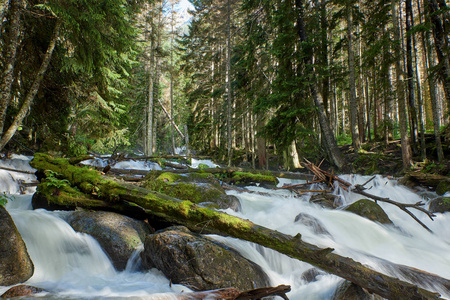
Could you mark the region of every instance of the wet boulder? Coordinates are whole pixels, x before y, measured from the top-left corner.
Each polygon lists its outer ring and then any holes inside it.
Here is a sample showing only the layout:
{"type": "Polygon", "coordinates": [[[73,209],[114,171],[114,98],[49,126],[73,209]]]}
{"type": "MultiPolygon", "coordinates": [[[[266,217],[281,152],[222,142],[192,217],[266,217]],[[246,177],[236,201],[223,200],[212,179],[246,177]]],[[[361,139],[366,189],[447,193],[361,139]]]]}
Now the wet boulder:
{"type": "Polygon", "coordinates": [[[311,196],[311,197],[309,201],[312,203],[318,204],[323,207],[333,209],[338,207],[342,205],[342,201],[340,197],[329,193],[322,193],[318,194],[311,196]]]}
{"type": "Polygon", "coordinates": [[[383,224],[392,224],[392,222],[382,208],[378,204],[373,201],[366,199],[362,199],[353,203],[344,210],[349,211],[368,219],[383,224]]]}
{"type": "Polygon", "coordinates": [[[312,216],[308,214],[305,213],[301,213],[296,216],[295,221],[296,222],[300,223],[311,229],[313,233],[317,234],[321,234],[330,235],[323,225],[319,220],[312,216]]]}
{"type": "Polygon", "coordinates": [[[172,282],[184,285],[196,291],[210,290],[227,287],[232,287],[242,290],[248,290],[262,287],[269,286],[269,280],[267,276],[259,266],[243,257],[238,253],[230,248],[212,240],[193,233],[184,227],[171,227],[167,229],[148,236],[145,242],[144,251],[141,253],[142,263],[144,267],[149,269],[156,268],[163,272],[172,282]]]}
{"type": "Polygon", "coordinates": [[[316,278],[321,275],[325,275],[326,273],[316,268],[311,268],[302,273],[301,278],[301,279],[307,283],[315,282],[319,279],[316,278]]]}
{"type": "Polygon", "coordinates": [[[198,205],[207,207],[213,209],[225,209],[230,208],[235,211],[239,211],[241,207],[240,202],[237,197],[231,195],[227,195],[225,191],[221,186],[219,182],[212,174],[204,173],[193,173],[186,175],[175,174],[169,172],[153,171],[148,174],[143,184],[145,188],[159,192],[181,200],[187,200],[198,205]]]}
{"type": "Polygon", "coordinates": [[[449,212],[450,210],[450,197],[438,197],[430,201],[429,210],[433,213],[440,213],[449,212]]]}
{"type": "Polygon", "coordinates": [[[8,286],[24,282],[32,276],[34,272],[34,266],[28,253],[25,243],[22,238],[10,215],[3,206],[0,206],[0,282],[0,286],[8,286]]]}
{"type": "Polygon", "coordinates": [[[129,259],[135,250],[142,246],[145,239],[146,235],[150,233],[150,228],[145,222],[136,220],[126,216],[110,212],[79,211],[75,211],[68,214],[65,218],[75,231],[85,233],[94,237],[99,243],[103,249],[109,256],[114,266],[118,270],[124,270],[129,259]]]}
{"type": "Polygon", "coordinates": [[[5,292],[5,293],[0,296],[0,298],[15,298],[33,295],[38,293],[45,292],[46,291],[40,288],[27,285],[18,285],[13,287],[12,287],[5,292]]]}
{"type": "Polygon", "coordinates": [[[373,294],[368,293],[366,290],[355,284],[349,281],[343,280],[338,286],[333,296],[332,300],[381,300],[385,299],[380,296],[373,294]]]}
{"type": "Polygon", "coordinates": [[[448,192],[450,192],[450,180],[446,179],[448,180],[441,180],[437,186],[436,189],[436,193],[441,196],[448,192]]]}

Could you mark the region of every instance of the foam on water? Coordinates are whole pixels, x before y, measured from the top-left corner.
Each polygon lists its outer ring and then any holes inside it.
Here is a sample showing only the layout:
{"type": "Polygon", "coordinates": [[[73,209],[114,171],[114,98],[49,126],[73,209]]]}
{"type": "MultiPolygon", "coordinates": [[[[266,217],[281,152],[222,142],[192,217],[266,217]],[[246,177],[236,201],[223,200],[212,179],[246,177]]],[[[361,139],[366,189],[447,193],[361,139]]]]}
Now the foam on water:
{"type": "MultiPolygon", "coordinates": [[[[236,212],[230,210],[226,212],[290,235],[301,234],[304,241],[323,247],[333,247],[337,254],[350,257],[381,272],[400,277],[400,272],[389,266],[389,262],[410,266],[450,279],[450,232],[448,228],[450,213],[438,214],[433,222],[422,212],[410,210],[434,232],[428,232],[403,211],[390,204],[379,202],[395,225],[382,225],[341,209],[329,210],[309,202],[310,195],[296,197],[287,190],[270,190],[259,187],[248,187],[254,191],[261,191],[267,194],[227,192],[238,197],[242,204],[242,211],[236,212]],[[299,212],[307,214],[319,221],[325,232],[319,234],[311,227],[294,221],[299,212]]],[[[27,195],[19,195],[18,180],[23,175],[26,181],[34,180],[33,175],[0,171],[0,177],[4,182],[0,189],[14,195],[15,199],[7,203],[7,207],[24,239],[36,268],[34,276],[27,283],[52,291],[45,299],[175,299],[174,293],[190,290],[182,286],[172,285],[160,271],[136,272],[140,262],[138,252],[131,259],[125,271],[117,272],[97,242],[88,235],[75,232],[61,217],[61,213],[42,210],[30,210],[31,189],[27,195]]],[[[261,266],[269,276],[272,285],[285,284],[291,285],[292,291],[287,295],[291,299],[331,299],[336,287],[342,279],[330,274],[319,274],[314,282],[306,282],[301,276],[313,266],[255,244],[231,238],[213,236],[213,238],[236,249],[243,255],[261,266]]],[[[405,187],[398,185],[396,181],[378,176],[366,185],[369,193],[404,203],[414,203],[427,200],[405,187]]],[[[340,195],[344,204],[348,205],[364,197],[336,187],[334,193],[340,195]]],[[[29,171],[28,157],[19,157],[10,161],[0,161],[0,166],[5,163],[10,167],[19,167],[29,171]]],[[[122,162],[121,168],[151,169],[144,161],[122,162]]],[[[340,177],[354,184],[362,184],[371,177],[349,175],[340,177]]],[[[282,184],[297,184],[305,181],[282,179],[282,184]]],[[[207,161],[193,160],[193,167],[205,162],[211,167],[217,166],[207,161]]],[[[444,293],[444,297],[450,298],[439,286],[432,286],[433,290],[444,293]]],[[[90,163],[100,166],[106,165],[101,159],[90,163]]],[[[0,287],[1,293],[9,287],[0,287]]]]}

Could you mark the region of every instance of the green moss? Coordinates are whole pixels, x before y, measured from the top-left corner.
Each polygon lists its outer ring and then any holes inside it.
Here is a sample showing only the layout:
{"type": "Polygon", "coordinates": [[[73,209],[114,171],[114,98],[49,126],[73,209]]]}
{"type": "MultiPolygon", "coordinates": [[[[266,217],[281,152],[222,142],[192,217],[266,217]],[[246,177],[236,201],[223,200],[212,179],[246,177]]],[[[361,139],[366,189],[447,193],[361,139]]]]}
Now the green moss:
{"type": "Polygon", "coordinates": [[[278,183],[278,179],[275,176],[262,174],[261,173],[239,172],[233,172],[231,178],[228,180],[232,183],[238,184],[259,183],[267,183],[276,185],[278,183]]]}
{"type": "Polygon", "coordinates": [[[450,192],[450,181],[448,180],[443,180],[437,185],[436,189],[436,193],[439,195],[443,195],[447,192],[450,192]]]}
{"type": "Polygon", "coordinates": [[[161,174],[155,179],[158,180],[163,181],[169,183],[173,183],[178,181],[182,177],[181,175],[169,172],[165,172],[161,174]]]}
{"type": "Polygon", "coordinates": [[[361,200],[357,201],[352,204],[344,210],[352,212],[368,219],[374,221],[384,224],[388,224],[392,223],[392,222],[382,208],[378,204],[373,201],[366,199],[361,200]]]}

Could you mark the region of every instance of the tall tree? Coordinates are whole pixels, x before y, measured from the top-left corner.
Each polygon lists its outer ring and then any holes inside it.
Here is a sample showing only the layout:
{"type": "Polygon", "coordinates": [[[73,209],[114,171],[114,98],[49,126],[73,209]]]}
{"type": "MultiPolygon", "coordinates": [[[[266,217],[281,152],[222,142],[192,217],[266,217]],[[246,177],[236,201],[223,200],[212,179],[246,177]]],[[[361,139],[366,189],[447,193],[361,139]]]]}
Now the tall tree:
{"type": "Polygon", "coordinates": [[[392,0],[392,16],[394,40],[394,48],[396,81],[397,99],[398,103],[399,117],[401,140],[402,154],[402,158],[403,166],[404,170],[408,170],[411,165],[411,152],[410,143],[407,131],[408,124],[407,115],[408,117],[406,103],[404,93],[404,73],[401,67],[401,58],[400,35],[400,31],[398,22],[399,0],[392,0]]]}
{"type": "Polygon", "coordinates": [[[358,125],[357,118],[358,120],[358,105],[356,97],[356,77],[354,52],[353,39],[353,3],[347,2],[346,8],[347,12],[347,35],[348,59],[349,81],[350,112],[350,122],[351,132],[354,150],[356,152],[358,152],[361,145],[360,138],[357,125],[358,125]]]}
{"type": "MultiPolygon", "coordinates": [[[[343,168],[345,161],[338,147],[323,106],[323,100],[317,89],[317,79],[313,68],[312,49],[305,49],[306,51],[304,59],[310,78],[309,88],[318,113],[318,117],[323,137],[323,144],[331,161],[339,168],[343,168]]],[[[304,15],[303,0],[295,0],[295,2],[297,13],[297,30],[300,41],[306,44],[308,41],[304,20],[304,15]]]]}

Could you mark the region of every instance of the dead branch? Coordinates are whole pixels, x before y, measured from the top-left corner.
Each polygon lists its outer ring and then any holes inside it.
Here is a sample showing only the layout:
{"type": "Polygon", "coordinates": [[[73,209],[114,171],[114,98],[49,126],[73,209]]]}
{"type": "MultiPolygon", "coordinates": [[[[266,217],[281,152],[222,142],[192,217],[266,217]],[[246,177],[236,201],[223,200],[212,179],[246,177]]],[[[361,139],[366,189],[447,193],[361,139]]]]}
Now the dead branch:
{"type": "Polygon", "coordinates": [[[414,204],[409,204],[397,202],[392,200],[388,198],[383,198],[366,192],[364,186],[375,178],[374,176],[361,185],[355,185],[352,189],[352,184],[328,172],[321,169],[310,162],[306,160],[305,167],[307,168],[312,172],[326,184],[330,187],[333,187],[334,182],[338,182],[339,185],[347,191],[350,191],[372,199],[376,202],[378,201],[392,204],[398,207],[409,215],[417,222],[423,227],[427,230],[431,232],[431,230],[413,214],[406,208],[413,208],[418,210],[426,214],[432,221],[435,215],[422,207],[426,203],[422,202],[418,202],[414,204]]]}

